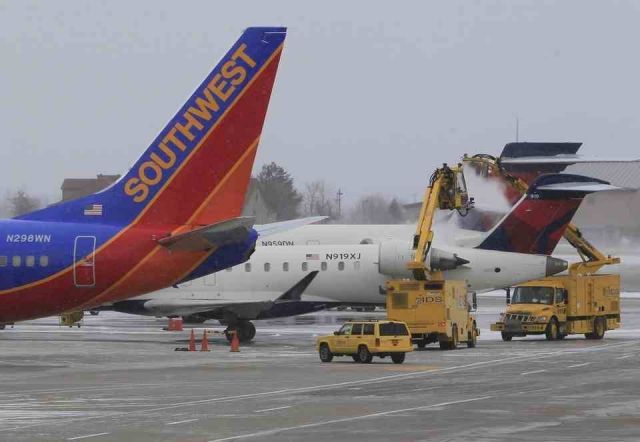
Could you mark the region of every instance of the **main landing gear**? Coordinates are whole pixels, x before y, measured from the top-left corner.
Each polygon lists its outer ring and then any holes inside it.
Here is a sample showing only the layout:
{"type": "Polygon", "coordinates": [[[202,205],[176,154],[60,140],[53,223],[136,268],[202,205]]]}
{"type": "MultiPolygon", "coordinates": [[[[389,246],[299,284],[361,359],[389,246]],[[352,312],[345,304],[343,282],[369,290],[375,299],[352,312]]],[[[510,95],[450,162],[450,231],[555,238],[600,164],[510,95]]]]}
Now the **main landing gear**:
{"type": "Polygon", "coordinates": [[[230,324],[224,332],[229,342],[231,342],[232,336],[230,332],[234,330],[238,333],[238,337],[241,343],[245,343],[251,341],[255,337],[256,333],[255,327],[252,322],[245,320],[239,320],[232,325],[230,324]]]}

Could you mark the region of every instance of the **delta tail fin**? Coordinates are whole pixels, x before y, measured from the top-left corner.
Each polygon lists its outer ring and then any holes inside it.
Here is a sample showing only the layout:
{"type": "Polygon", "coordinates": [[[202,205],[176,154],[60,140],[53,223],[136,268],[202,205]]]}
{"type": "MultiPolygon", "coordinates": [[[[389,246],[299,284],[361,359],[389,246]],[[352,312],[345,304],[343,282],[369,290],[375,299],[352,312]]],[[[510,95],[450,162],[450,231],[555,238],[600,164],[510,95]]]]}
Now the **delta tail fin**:
{"type": "Polygon", "coordinates": [[[550,255],[558,243],[586,195],[593,192],[617,189],[605,181],[580,175],[562,174],[540,175],[530,186],[527,192],[488,234],[477,248],[481,249],[521,253],[550,255]]]}
{"type": "Polygon", "coordinates": [[[286,27],[255,27],[247,29],[127,173],[108,189],[73,201],[65,202],[22,216],[17,219],[127,225],[136,224],[205,226],[240,216],[278,65],[286,34],[286,27]]]}

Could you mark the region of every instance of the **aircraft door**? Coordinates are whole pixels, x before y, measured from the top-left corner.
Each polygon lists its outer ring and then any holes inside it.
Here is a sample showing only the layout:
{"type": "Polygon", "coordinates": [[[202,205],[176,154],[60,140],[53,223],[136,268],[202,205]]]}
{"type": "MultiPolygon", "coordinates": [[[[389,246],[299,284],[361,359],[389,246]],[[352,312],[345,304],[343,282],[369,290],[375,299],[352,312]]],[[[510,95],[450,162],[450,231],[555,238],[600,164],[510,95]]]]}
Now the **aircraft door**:
{"type": "Polygon", "coordinates": [[[96,283],[95,258],[95,252],[96,240],[95,236],[76,236],[74,243],[74,265],[73,269],[74,281],[76,287],[94,287],[96,283]]]}

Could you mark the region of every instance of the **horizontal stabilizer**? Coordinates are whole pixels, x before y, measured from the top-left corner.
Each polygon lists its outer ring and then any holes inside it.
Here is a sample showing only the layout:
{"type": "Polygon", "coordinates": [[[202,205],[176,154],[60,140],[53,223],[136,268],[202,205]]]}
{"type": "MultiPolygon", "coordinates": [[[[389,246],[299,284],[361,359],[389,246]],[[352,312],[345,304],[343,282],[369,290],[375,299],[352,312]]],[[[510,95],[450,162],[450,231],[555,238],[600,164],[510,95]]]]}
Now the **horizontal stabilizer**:
{"type": "Polygon", "coordinates": [[[319,272],[317,271],[313,271],[308,274],[301,280],[288,290],[282,295],[276,299],[276,302],[289,301],[301,301],[301,296],[319,272]]]}
{"type": "Polygon", "coordinates": [[[618,187],[610,185],[607,181],[581,175],[569,174],[550,174],[546,175],[542,175],[535,180],[530,186],[526,194],[530,196],[541,192],[554,194],[554,196],[564,196],[568,197],[583,196],[590,193],[601,191],[618,189],[618,187]]]}
{"type": "Polygon", "coordinates": [[[316,216],[314,217],[310,217],[285,221],[277,222],[261,225],[255,225],[254,228],[258,233],[259,237],[263,237],[291,230],[303,226],[316,223],[328,218],[327,216],[316,216]]]}
{"type": "Polygon", "coordinates": [[[162,238],[156,241],[161,245],[172,251],[203,251],[222,246],[226,244],[242,242],[246,240],[253,226],[254,218],[250,217],[238,217],[187,232],[162,238]]]}
{"type": "Polygon", "coordinates": [[[577,142],[512,142],[506,144],[501,154],[500,159],[502,160],[514,158],[537,157],[551,157],[559,155],[575,155],[583,143],[577,142]]]}

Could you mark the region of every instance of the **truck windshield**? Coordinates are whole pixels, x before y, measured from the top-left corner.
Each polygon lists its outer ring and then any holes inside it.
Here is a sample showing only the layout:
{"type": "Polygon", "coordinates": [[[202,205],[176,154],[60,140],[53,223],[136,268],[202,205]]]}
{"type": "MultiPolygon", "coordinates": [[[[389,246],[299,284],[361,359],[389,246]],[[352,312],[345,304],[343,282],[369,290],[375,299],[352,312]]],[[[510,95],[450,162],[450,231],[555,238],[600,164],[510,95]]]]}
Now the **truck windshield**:
{"type": "Polygon", "coordinates": [[[511,302],[513,304],[546,304],[550,305],[553,304],[554,293],[554,289],[550,287],[534,287],[530,286],[528,287],[516,287],[511,302]]]}

